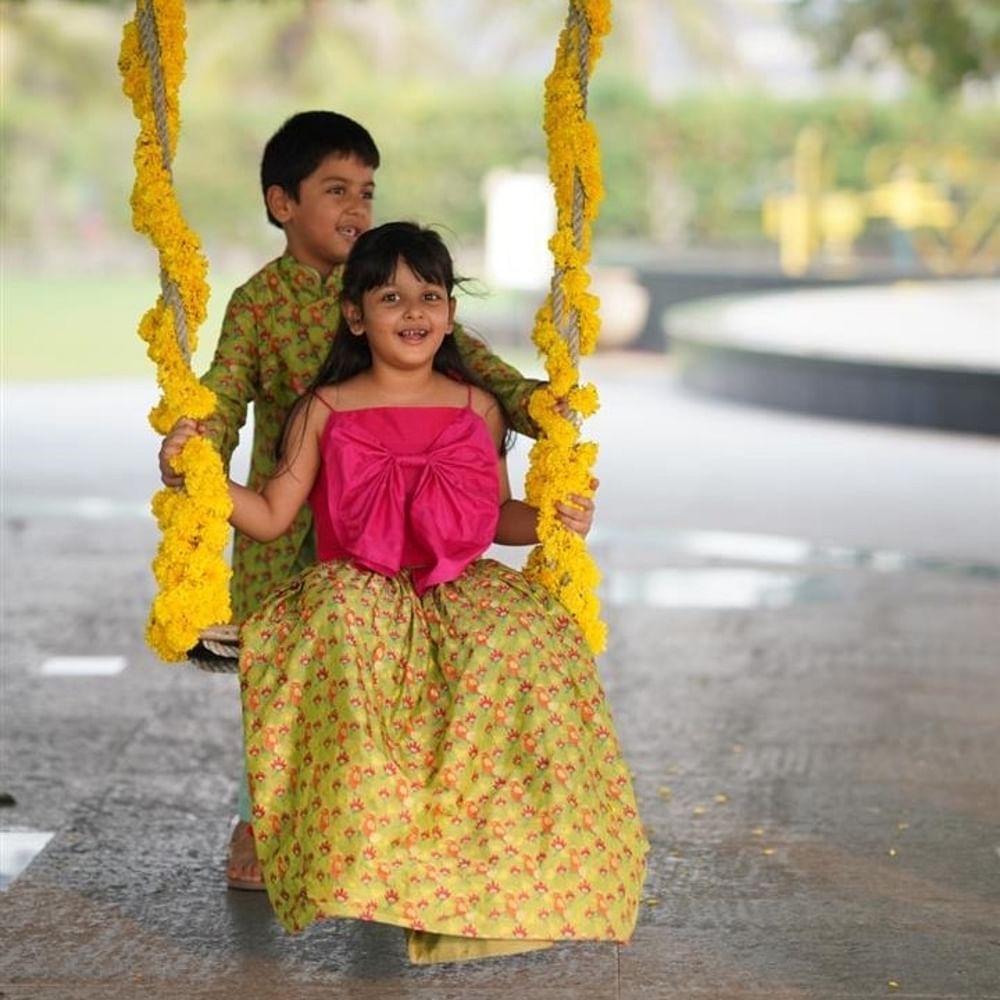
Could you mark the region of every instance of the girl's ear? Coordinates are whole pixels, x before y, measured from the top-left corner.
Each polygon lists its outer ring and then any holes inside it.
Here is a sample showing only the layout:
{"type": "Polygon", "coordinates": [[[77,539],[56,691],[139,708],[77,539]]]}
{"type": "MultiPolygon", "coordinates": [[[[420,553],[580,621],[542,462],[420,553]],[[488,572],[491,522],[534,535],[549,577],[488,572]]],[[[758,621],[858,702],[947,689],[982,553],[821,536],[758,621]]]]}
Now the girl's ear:
{"type": "Polygon", "coordinates": [[[446,335],[450,335],[453,331],[457,303],[455,298],[451,297],[449,300],[449,314],[448,327],[446,331],[446,335]]]}
{"type": "Polygon", "coordinates": [[[352,334],[356,336],[360,336],[364,334],[364,328],[363,317],[360,308],[355,304],[345,300],[342,307],[344,317],[352,334]]]}
{"type": "Polygon", "coordinates": [[[271,214],[279,223],[283,224],[289,220],[293,212],[294,200],[281,186],[276,184],[268,187],[265,196],[266,205],[271,214]]]}

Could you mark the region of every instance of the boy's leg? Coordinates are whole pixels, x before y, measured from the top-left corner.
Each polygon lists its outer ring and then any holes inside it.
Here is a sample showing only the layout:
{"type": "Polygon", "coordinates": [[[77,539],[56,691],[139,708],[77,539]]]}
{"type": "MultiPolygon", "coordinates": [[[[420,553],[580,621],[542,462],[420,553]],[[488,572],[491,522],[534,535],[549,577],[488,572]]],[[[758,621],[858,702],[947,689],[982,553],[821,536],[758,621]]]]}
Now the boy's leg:
{"type": "MultiPolygon", "coordinates": [[[[265,890],[262,874],[255,852],[251,822],[252,809],[247,777],[245,769],[241,776],[238,792],[238,819],[232,831],[226,868],[227,883],[230,889],[265,890]]],[[[315,541],[312,529],[306,531],[301,541],[292,571],[291,576],[297,575],[316,561],[315,541]]],[[[234,602],[234,610],[241,621],[253,610],[244,606],[245,601],[234,602]]],[[[245,741],[241,734],[241,746],[245,760],[245,741]]]]}
{"type": "Polygon", "coordinates": [[[226,867],[227,886],[232,889],[249,890],[261,890],[265,889],[259,864],[256,857],[251,822],[252,813],[247,776],[243,773],[240,780],[238,795],[238,819],[232,830],[226,867]]]}

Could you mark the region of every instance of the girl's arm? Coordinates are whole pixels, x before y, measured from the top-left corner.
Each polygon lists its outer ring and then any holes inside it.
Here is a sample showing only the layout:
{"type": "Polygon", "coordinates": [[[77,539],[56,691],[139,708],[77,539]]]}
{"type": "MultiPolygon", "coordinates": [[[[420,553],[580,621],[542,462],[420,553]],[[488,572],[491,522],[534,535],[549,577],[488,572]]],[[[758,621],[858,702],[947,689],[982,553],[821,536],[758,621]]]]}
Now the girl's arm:
{"type": "Polygon", "coordinates": [[[297,514],[305,503],[317,477],[320,465],[320,437],[325,409],[313,405],[311,399],[298,408],[288,427],[283,445],[284,453],[277,471],[266,483],[260,493],[230,481],[229,490],[233,505],[230,524],[259,543],[272,541],[288,530],[297,514]]]}
{"type": "MultiPolygon", "coordinates": [[[[521,500],[512,499],[506,460],[502,455],[498,460],[498,476],[500,488],[500,515],[494,541],[499,544],[510,545],[532,545],[538,542],[537,526],[538,510],[521,500]]],[[[566,528],[586,537],[592,524],[594,507],[592,499],[571,494],[565,501],[557,503],[557,515],[566,528]]],[[[492,407],[483,415],[499,448],[506,429],[503,414],[494,400],[492,407]]]]}
{"type": "Polygon", "coordinates": [[[537,526],[538,510],[523,501],[511,498],[506,459],[501,456],[498,460],[498,475],[500,483],[500,514],[494,539],[496,543],[506,545],[532,545],[538,542],[537,526]]]}

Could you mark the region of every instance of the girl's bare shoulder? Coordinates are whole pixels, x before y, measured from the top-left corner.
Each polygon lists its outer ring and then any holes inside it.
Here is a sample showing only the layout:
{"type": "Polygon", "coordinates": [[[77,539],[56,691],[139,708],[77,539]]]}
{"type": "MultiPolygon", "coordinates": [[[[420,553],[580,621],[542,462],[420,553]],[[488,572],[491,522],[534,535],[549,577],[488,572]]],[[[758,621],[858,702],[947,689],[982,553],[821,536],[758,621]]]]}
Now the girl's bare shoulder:
{"type": "Polygon", "coordinates": [[[330,411],[338,408],[340,393],[340,385],[327,385],[316,388],[311,391],[312,400],[309,400],[310,417],[313,421],[321,424],[325,422],[330,411]]]}
{"type": "Polygon", "coordinates": [[[473,410],[483,418],[490,430],[498,447],[503,440],[507,430],[505,414],[497,399],[491,393],[477,386],[471,386],[471,405],[473,410]]]}
{"type": "Polygon", "coordinates": [[[322,409],[342,410],[361,409],[374,404],[372,391],[369,380],[364,377],[365,373],[360,373],[335,384],[322,386],[315,391],[320,400],[327,405],[322,409]]]}
{"type": "Polygon", "coordinates": [[[497,399],[489,391],[474,385],[469,386],[470,394],[470,402],[473,409],[478,413],[485,418],[490,411],[496,409],[500,409],[497,399]]]}

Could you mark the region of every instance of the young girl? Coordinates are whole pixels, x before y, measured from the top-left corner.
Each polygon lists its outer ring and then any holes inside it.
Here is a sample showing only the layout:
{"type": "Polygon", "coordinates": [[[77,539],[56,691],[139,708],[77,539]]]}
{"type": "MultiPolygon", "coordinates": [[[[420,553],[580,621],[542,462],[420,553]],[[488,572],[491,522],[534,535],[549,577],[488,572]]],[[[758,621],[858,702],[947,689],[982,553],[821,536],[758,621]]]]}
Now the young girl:
{"type": "MultiPolygon", "coordinates": [[[[634,927],[647,847],[602,688],[581,634],[561,605],[520,573],[481,555],[491,543],[530,544],[536,541],[536,510],[511,497],[505,462],[506,422],[498,403],[466,373],[450,336],[455,312],[452,260],[436,232],[394,222],[360,236],[343,271],[342,316],[328,359],[287,423],[278,470],[259,493],[232,484],[233,526],[263,542],[283,533],[307,498],[314,511],[318,562],[270,597],[242,626],[240,672],[254,836],[271,901],[282,924],[291,931],[334,915],[381,921],[406,927],[413,961],[436,961],[524,950],[561,939],[627,941],[634,927]]],[[[587,533],[594,508],[586,497],[571,497],[558,511],[566,527],[587,533]]]]}

